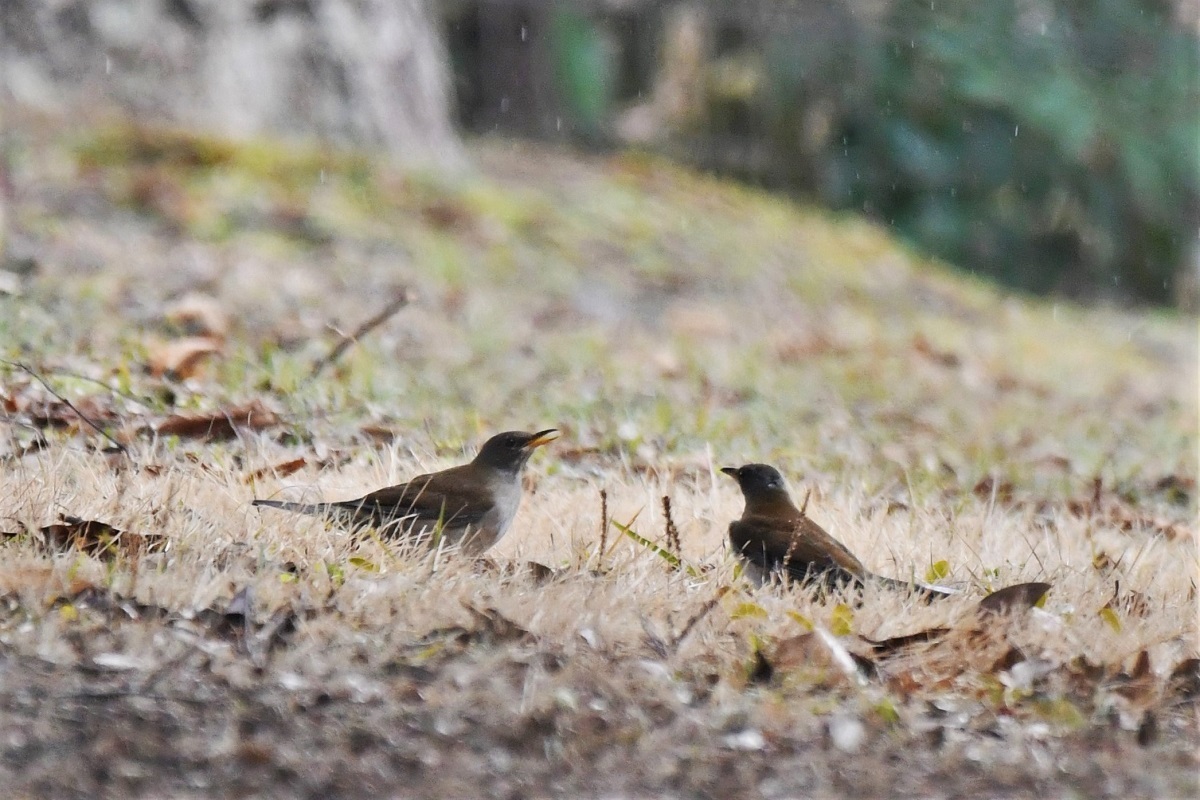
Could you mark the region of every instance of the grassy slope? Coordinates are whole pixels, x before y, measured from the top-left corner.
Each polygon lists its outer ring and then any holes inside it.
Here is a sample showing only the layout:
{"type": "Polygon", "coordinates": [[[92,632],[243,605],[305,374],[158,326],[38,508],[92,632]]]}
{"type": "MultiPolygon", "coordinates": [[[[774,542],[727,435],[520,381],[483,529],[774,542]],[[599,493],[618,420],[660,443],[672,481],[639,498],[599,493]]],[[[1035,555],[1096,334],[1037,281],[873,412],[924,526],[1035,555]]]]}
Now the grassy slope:
{"type": "MultiPolygon", "coordinates": [[[[262,397],[287,424],[225,445],[131,437],[133,469],[117,469],[85,448],[97,436],[51,433],[51,448],[0,465],[0,516],[46,524],[59,510],[172,537],[172,554],[110,567],[88,559],[36,554],[27,541],[6,546],[0,588],[11,597],[0,631],[12,659],[39,659],[70,676],[100,650],[128,654],[136,676],[175,663],[216,698],[234,693],[272,719],[326,690],[335,698],[318,727],[266,738],[244,777],[287,767],[294,788],[372,780],[383,786],[652,789],[670,785],[703,794],[721,781],[771,780],[794,789],[871,793],[936,780],[1001,789],[1032,780],[1174,793],[1191,787],[1195,715],[1165,679],[1177,662],[1195,654],[1196,324],[1169,314],[1082,308],[1010,296],[907,253],[878,229],[631,156],[597,159],[489,142],[476,146],[477,174],[402,177],[360,158],[117,132],[19,140],[17,220],[43,243],[43,264],[21,300],[0,299],[0,356],[36,365],[67,397],[110,396],[131,432],[138,419],[262,397]],[[801,634],[797,617],[836,627],[835,603],[777,589],[728,593],[677,648],[656,652],[734,576],[723,549],[724,524],[741,509],[735,488],[713,468],[752,460],[779,464],[798,494],[812,490],[810,512],[879,572],[920,576],[941,560],[968,596],[931,608],[873,590],[850,620],[854,633],[879,638],[964,620],[987,589],[1030,579],[1054,583],[1045,610],[968,647],[898,660],[865,689],[849,688],[829,669],[787,671],[763,689],[745,686],[752,644],[801,634]],[[495,559],[502,564],[533,560],[566,571],[543,586],[444,559],[425,560],[246,506],[253,495],[342,497],[452,462],[489,431],[549,425],[567,435],[531,465],[531,494],[495,559]],[[193,665],[186,642],[91,611],[47,611],[77,581],[87,581],[176,612],[226,603],[239,587],[253,586],[257,617],[285,608],[321,609],[257,672],[229,647],[193,665]],[[139,371],[171,300],[196,289],[215,297],[233,325],[223,353],[197,377],[169,388],[139,371]],[[664,530],[659,498],[670,494],[688,562],[713,569],[690,579],[611,530],[607,555],[596,555],[601,487],[612,515],[656,540],[664,530]],[[334,342],[328,326],[351,330],[403,283],[420,298],[314,382],[307,370],[334,342]],[[860,769],[826,756],[801,776],[788,761],[841,744],[831,730],[861,718],[869,741],[860,769]],[[1109,692],[1143,649],[1151,656],[1154,686],[1131,699],[1109,692]],[[1012,645],[1049,671],[1028,688],[993,663],[1012,645]],[[1006,754],[1048,748],[1072,769],[1005,765],[1006,754]],[[1156,707],[1160,743],[1140,752],[1126,728],[1144,727],[1144,707],[1156,707]],[[247,475],[300,455],[315,465],[280,480],[247,475]],[[465,606],[494,610],[533,634],[532,641],[482,620],[465,606]],[[933,730],[947,743],[896,764],[933,730]],[[1084,756],[1097,736],[1110,742],[1111,763],[1084,756]],[[961,710],[967,723],[948,725],[929,702],[961,710]],[[1078,656],[1105,672],[1078,685],[1078,656]],[[1100,616],[1119,579],[1123,598],[1116,615],[1100,616]],[[1093,477],[1101,478],[1100,506],[1069,512],[1093,497],[1093,477]],[[1151,776],[1137,766],[1144,756],[1168,765],[1151,776]],[[324,762],[349,746],[352,767],[324,762]],[[360,754],[347,729],[366,731],[360,754]],[[395,432],[383,444],[365,425],[395,432]],[[301,577],[279,577],[288,560],[301,577]],[[983,772],[958,770],[964,756],[983,772]]],[[[238,780],[218,767],[222,731],[245,728],[236,710],[191,732],[190,767],[226,789],[238,780]]],[[[7,767],[28,760],[31,788],[64,781],[52,757],[10,745],[7,767]]],[[[39,394],[28,376],[9,370],[0,386],[7,396],[39,394]]],[[[60,697],[59,715],[104,727],[60,697]]],[[[121,757],[145,765],[152,741],[121,757]]],[[[30,430],[10,424],[15,443],[30,440],[30,430]]]]}

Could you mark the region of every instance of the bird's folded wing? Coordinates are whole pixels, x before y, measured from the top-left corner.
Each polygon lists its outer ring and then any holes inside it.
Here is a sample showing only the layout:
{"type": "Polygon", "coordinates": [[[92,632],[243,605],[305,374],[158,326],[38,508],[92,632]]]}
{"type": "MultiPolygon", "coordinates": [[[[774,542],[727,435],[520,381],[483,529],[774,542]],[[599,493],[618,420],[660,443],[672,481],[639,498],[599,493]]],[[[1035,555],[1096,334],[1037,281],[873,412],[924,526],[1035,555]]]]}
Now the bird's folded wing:
{"type": "Polygon", "coordinates": [[[866,573],[864,565],[852,552],[820,526],[807,517],[802,517],[797,523],[794,536],[808,548],[816,552],[823,553],[828,560],[845,571],[860,577],[866,573]]]}
{"type": "Polygon", "coordinates": [[[405,484],[385,488],[369,494],[359,499],[330,504],[338,511],[361,520],[366,517],[379,526],[394,526],[402,524],[405,528],[422,524],[461,527],[479,525],[489,509],[475,494],[453,485],[440,485],[435,476],[421,475],[405,484]]]}
{"type": "Polygon", "coordinates": [[[852,553],[815,523],[805,517],[785,522],[769,518],[745,517],[730,524],[731,541],[749,561],[767,569],[774,569],[783,566],[790,572],[805,573],[827,569],[840,569],[857,576],[866,570],[852,553]]]}

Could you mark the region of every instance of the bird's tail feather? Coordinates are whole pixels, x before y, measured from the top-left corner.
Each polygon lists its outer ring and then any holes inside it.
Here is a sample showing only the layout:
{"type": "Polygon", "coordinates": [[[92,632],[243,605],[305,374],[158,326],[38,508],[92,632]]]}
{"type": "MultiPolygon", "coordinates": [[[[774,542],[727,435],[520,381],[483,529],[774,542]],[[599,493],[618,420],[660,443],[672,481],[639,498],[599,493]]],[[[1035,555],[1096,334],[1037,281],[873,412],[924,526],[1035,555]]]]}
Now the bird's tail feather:
{"type": "Polygon", "coordinates": [[[285,501],[281,501],[260,499],[255,499],[252,504],[253,506],[271,507],[297,513],[320,516],[329,513],[328,505],[323,504],[308,504],[285,501]]]}
{"type": "Polygon", "coordinates": [[[874,579],[886,586],[900,591],[915,592],[929,600],[947,597],[958,594],[956,590],[938,585],[904,581],[876,575],[874,579]]]}

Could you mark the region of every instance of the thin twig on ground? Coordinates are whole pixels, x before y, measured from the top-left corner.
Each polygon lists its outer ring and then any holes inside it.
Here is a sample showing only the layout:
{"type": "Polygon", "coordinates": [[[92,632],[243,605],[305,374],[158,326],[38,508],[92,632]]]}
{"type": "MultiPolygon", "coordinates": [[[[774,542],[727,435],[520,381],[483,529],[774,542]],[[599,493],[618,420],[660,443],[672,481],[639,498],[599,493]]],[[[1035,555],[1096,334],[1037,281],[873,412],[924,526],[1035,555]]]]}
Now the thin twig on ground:
{"type": "Polygon", "coordinates": [[[74,405],[62,395],[58,393],[42,375],[23,363],[4,360],[0,360],[0,362],[25,372],[37,380],[53,396],[69,408],[86,424],[110,442],[121,454],[128,455],[128,448],[99,426],[100,425],[84,414],[74,405]]]}
{"type": "Polygon", "coordinates": [[[367,334],[385,322],[411,302],[413,296],[407,288],[401,288],[384,309],[363,323],[351,333],[344,336],[325,357],[315,363],[309,377],[316,378],[327,367],[336,361],[354,344],[367,334]]]}
{"type": "Polygon", "coordinates": [[[699,622],[712,611],[729,590],[729,586],[722,586],[718,591],[715,596],[706,602],[686,623],[680,632],[675,638],[672,644],[672,649],[677,650],[682,643],[689,635],[699,622]]]}

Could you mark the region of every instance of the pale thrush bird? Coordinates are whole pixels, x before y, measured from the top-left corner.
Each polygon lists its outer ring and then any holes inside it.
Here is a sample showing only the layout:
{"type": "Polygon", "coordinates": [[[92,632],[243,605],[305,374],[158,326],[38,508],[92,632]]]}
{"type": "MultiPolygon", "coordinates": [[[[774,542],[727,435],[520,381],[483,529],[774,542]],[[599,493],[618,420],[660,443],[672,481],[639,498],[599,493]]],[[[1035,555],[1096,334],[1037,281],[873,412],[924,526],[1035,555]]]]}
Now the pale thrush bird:
{"type": "Polygon", "coordinates": [[[775,576],[804,582],[808,581],[831,587],[841,584],[859,587],[869,581],[906,591],[917,591],[929,597],[946,596],[955,592],[946,588],[891,579],[871,573],[852,552],[793,504],[781,474],[773,467],[763,464],[748,464],[739,468],[725,467],[721,471],[737,480],[745,500],[743,515],[728,526],[731,547],[744,564],[745,574],[760,585],[775,576]]]}
{"type": "Polygon", "coordinates": [[[472,462],[434,473],[417,476],[406,483],[384,488],[353,500],[313,504],[257,499],[252,504],[323,517],[354,530],[374,528],[385,538],[410,538],[458,547],[467,554],[480,554],[498,542],[508,529],[517,511],[522,495],[521,472],[536,447],[556,439],[556,429],[547,429],[536,433],[504,432],[487,439],[472,462]]]}

